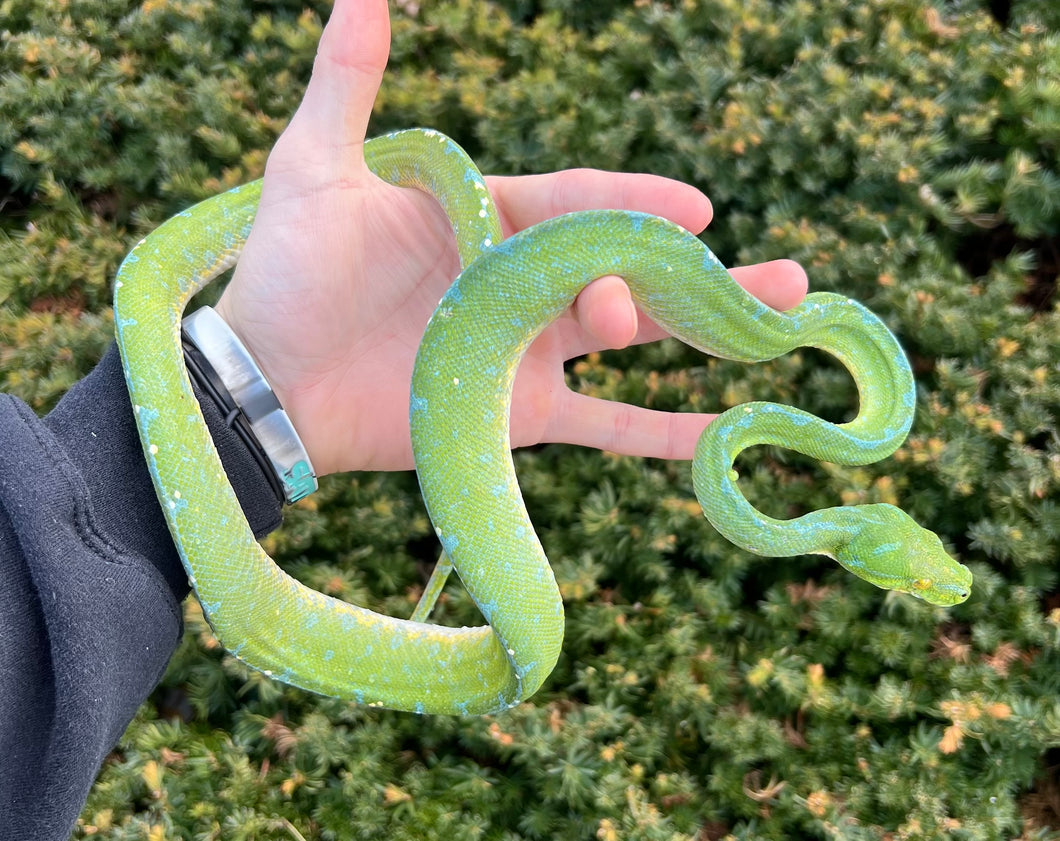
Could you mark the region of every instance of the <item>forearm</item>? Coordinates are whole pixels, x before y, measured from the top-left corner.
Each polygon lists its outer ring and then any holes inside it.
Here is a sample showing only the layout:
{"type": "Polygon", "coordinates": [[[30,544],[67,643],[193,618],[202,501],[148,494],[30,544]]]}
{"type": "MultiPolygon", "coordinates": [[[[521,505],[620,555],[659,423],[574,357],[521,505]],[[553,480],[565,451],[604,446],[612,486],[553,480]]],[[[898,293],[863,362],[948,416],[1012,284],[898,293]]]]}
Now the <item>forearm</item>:
{"type": "MultiPolygon", "coordinates": [[[[43,421],[16,399],[0,395],[0,423],[6,444],[0,451],[0,695],[0,742],[6,749],[0,772],[0,828],[18,838],[67,839],[100,765],[139,706],[159,680],[182,632],[180,604],[188,591],[187,580],[161,514],[144,461],[116,351],[112,348],[93,372],[75,387],[43,421]]],[[[214,439],[246,514],[259,535],[280,523],[280,506],[254,460],[208,400],[201,403],[214,439]]]]}

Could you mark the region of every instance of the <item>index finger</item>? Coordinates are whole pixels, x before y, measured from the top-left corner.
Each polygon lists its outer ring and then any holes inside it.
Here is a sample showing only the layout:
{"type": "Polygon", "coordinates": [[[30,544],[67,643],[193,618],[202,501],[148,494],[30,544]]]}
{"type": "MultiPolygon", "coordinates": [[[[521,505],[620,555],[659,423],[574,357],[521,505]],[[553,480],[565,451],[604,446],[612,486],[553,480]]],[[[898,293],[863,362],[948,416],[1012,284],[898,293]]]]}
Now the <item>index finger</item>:
{"type": "Polygon", "coordinates": [[[591,169],[571,169],[547,174],[508,177],[488,176],[487,183],[497,205],[506,236],[550,218],[569,212],[597,209],[631,210],[661,216],[696,234],[700,233],[709,223],[713,213],[710,201],[699,189],[679,181],[651,174],[617,173],[591,169]]]}

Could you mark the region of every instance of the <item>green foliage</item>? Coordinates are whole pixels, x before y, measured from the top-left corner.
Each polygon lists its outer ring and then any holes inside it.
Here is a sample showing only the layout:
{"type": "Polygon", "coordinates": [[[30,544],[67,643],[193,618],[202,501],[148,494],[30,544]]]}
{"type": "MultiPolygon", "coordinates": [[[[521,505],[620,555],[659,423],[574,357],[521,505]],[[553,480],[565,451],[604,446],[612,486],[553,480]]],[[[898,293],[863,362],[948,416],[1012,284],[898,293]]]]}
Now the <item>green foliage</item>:
{"type": "MultiPolygon", "coordinates": [[[[709,244],[731,264],[790,256],[804,262],[814,288],[844,291],[872,305],[901,336],[922,387],[915,432],[891,461],[864,469],[815,464],[775,449],[750,452],[740,465],[748,494],[778,517],[841,502],[895,501],[941,534],[976,574],[972,600],[949,611],[876,590],[820,559],[762,560],[732,549],[699,515],[686,467],[556,447],[518,454],[519,479],[564,593],[568,619],[564,657],[541,693],[508,715],[487,719],[429,719],[356,708],[274,684],[223,655],[190,605],[187,636],[164,682],[108,761],[83,816],[78,836],[114,839],[782,839],[1055,838],[1060,689],[1060,317],[1056,294],[1060,228],[1060,17],[1052,0],[1017,0],[1004,27],[976,0],[675,0],[671,2],[396,1],[393,57],[376,112],[377,129],[427,124],[452,134],[490,171],[516,173],[581,165],[657,172],[700,184],[716,203],[709,244]]],[[[268,147],[300,99],[327,4],[185,0],[0,0],[0,386],[44,410],[97,359],[109,336],[108,283],[132,241],[180,206],[260,174],[268,147]]],[[[411,611],[436,550],[411,475],[338,477],[294,509],[268,547],[289,569],[318,588],[400,616],[411,611]]],[[[669,410],[704,411],[759,397],[793,403],[841,419],[857,400],[846,374],[810,350],[755,368],[703,358],[673,343],[581,359],[568,372],[581,391],[669,410]]],[[[454,584],[442,598],[440,622],[479,623],[468,597],[454,584]]]]}
{"type": "Polygon", "coordinates": [[[0,0],[0,298],[0,344],[3,348],[0,388],[23,398],[40,410],[50,407],[92,364],[113,331],[106,316],[111,280],[122,257],[141,235],[187,204],[260,175],[268,149],[298,103],[320,31],[319,17],[301,4],[255,15],[249,5],[235,0],[218,3],[193,0],[146,2],[139,6],[116,0],[40,3],[29,0],[0,0]],[[27,310],[47,315],[25,321],[27,310]]]}

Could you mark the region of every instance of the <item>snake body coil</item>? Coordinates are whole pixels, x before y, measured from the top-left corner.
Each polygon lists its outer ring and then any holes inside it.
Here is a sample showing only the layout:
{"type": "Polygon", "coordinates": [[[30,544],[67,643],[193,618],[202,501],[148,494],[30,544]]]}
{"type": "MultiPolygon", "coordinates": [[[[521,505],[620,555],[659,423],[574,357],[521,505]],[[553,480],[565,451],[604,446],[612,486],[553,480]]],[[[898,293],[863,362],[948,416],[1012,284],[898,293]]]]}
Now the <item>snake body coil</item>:
{"type": "Polygon", "coordinates": [[[564,609],[552,572],[525,510],[511,461],[508,422],[512,384],[520,358],[534,338],[597,276],[616,273],[626,280],[639,307],[673,335],[706,352],[748,362],[769,360],[800,346],[817,346],[837,356],[857,381],[862,405],[855,420],[837,426],[790,407],[758,402],[732,408],[706,428],[693,461],[694,488],[707,517],[730,541],[765,556],[824,553],[878,586],[909,592],[942,605],[966,599],[970,573],[946,554],[938,538],[891,505],[827,508],[787,522],[768,518],[749,505],[736,484],[732,461],[745,447],[772,443],[837,463],[866,464],[891,454],[907,436],[913,415],[914,387],[908,364],[894,337],[872,313],[842,295],[813,294],[791,312],[776,313],[743,291],[700,240],[664,219],[626,211],[586,211],[552,219],[502,241],[497,214],[479,172],[455,143],[434,132],[411,131],[367,142],[367,165],[385,181],[426,191],[439,199],[456,233],[463,271],[440,302],[424,334],[413,375],[409,410],[415,459],[424,498],[444,551],[489,624],[478,628],[451,628],[385,616],[314,592],[282,572],[255,542],[221,466],[184,370],[179,335],[182,312],[193,294],[236,259],[250,228],[260,193],[258,182],[208,200],[168,221],[133,250],[119,272],[114,302],[119,346],[152,479],[189,576],[212,626],[226,647],[246,663],[288,683],[324,694],[415,712],[467,714],[500,711],[531,695],[551,672],[561,649],[564,609]]]}

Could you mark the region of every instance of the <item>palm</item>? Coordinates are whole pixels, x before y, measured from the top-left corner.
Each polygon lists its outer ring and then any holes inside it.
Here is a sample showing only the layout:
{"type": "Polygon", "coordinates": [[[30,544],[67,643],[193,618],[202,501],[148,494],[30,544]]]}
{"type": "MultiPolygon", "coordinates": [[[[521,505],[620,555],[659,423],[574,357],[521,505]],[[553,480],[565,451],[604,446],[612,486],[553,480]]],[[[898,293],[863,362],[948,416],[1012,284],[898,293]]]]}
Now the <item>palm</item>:
{"type": "MultiPolygon", "coordinates": [[[[361,144],[390,45],[387,6],[382,0],[336,2],[303,103],[270,155],[258,215],[233,280],[218,308],[260,363],[300,433],[319,473],[356,469],[404,469],[412,466],[408,421],[409,386],[416,349],[430,313],[459,270],[454,238],[442,210],[426,194],[391,187],[372,176],[364,165],[361,144]]],[[[560,441],[660,457],[689,458],[707,415],[671,415],[595,400],[570,392],[563,383],[563,361],[594,349],[662,338],[665,334],[650,324],[639,324],[626,288],[614,278],[587,286],[576,303],[576,313],[561,318],[534,343],[517,376],[510,432],[515,445],[560,441]]],[[[698,190],[667,179],[581,170],[489,181],[507,235],[558,214],[590,208],[620,208],[660,214],[697,233],[710,221],[710,203],[698,190]]],[[[786,261],[735,272],[738,280],[771,305],[786,308],[798,303],[805,291],[805,276],[797,266],[786,261]]]]}
{"type": "MultiPolygon", "coordinates": [[[[411,446],[407,435],[395,436],[392,430],[407,428],[409,386],[416,348],[434,306],[460,270],[455,241],[443,212],[431,198],[391,186],[363,173],[354,181],[275,200],[266,192],[234,286],[256,285],[241,289],[241,317],[270,324],[271,345],[252,349],[268,367],[273,384],[281,393],[297,396],[301,405],[326,424],[325,433],[340,450],[351,454],[351,463],[334,466],[370,468],[412,467],[411,446]],[[291,330],[288,322],[296,315],[304,330],[291,330]],[[359,417],[371,423],[350,423],[359,417]]],[[[562,364],[586,339],[569,318],[553,326],[532,347],[520,373],[512,418],[513,440],[522,445],[540,442],[551,407],[549,398],[562,386],[562,364]]]]}

